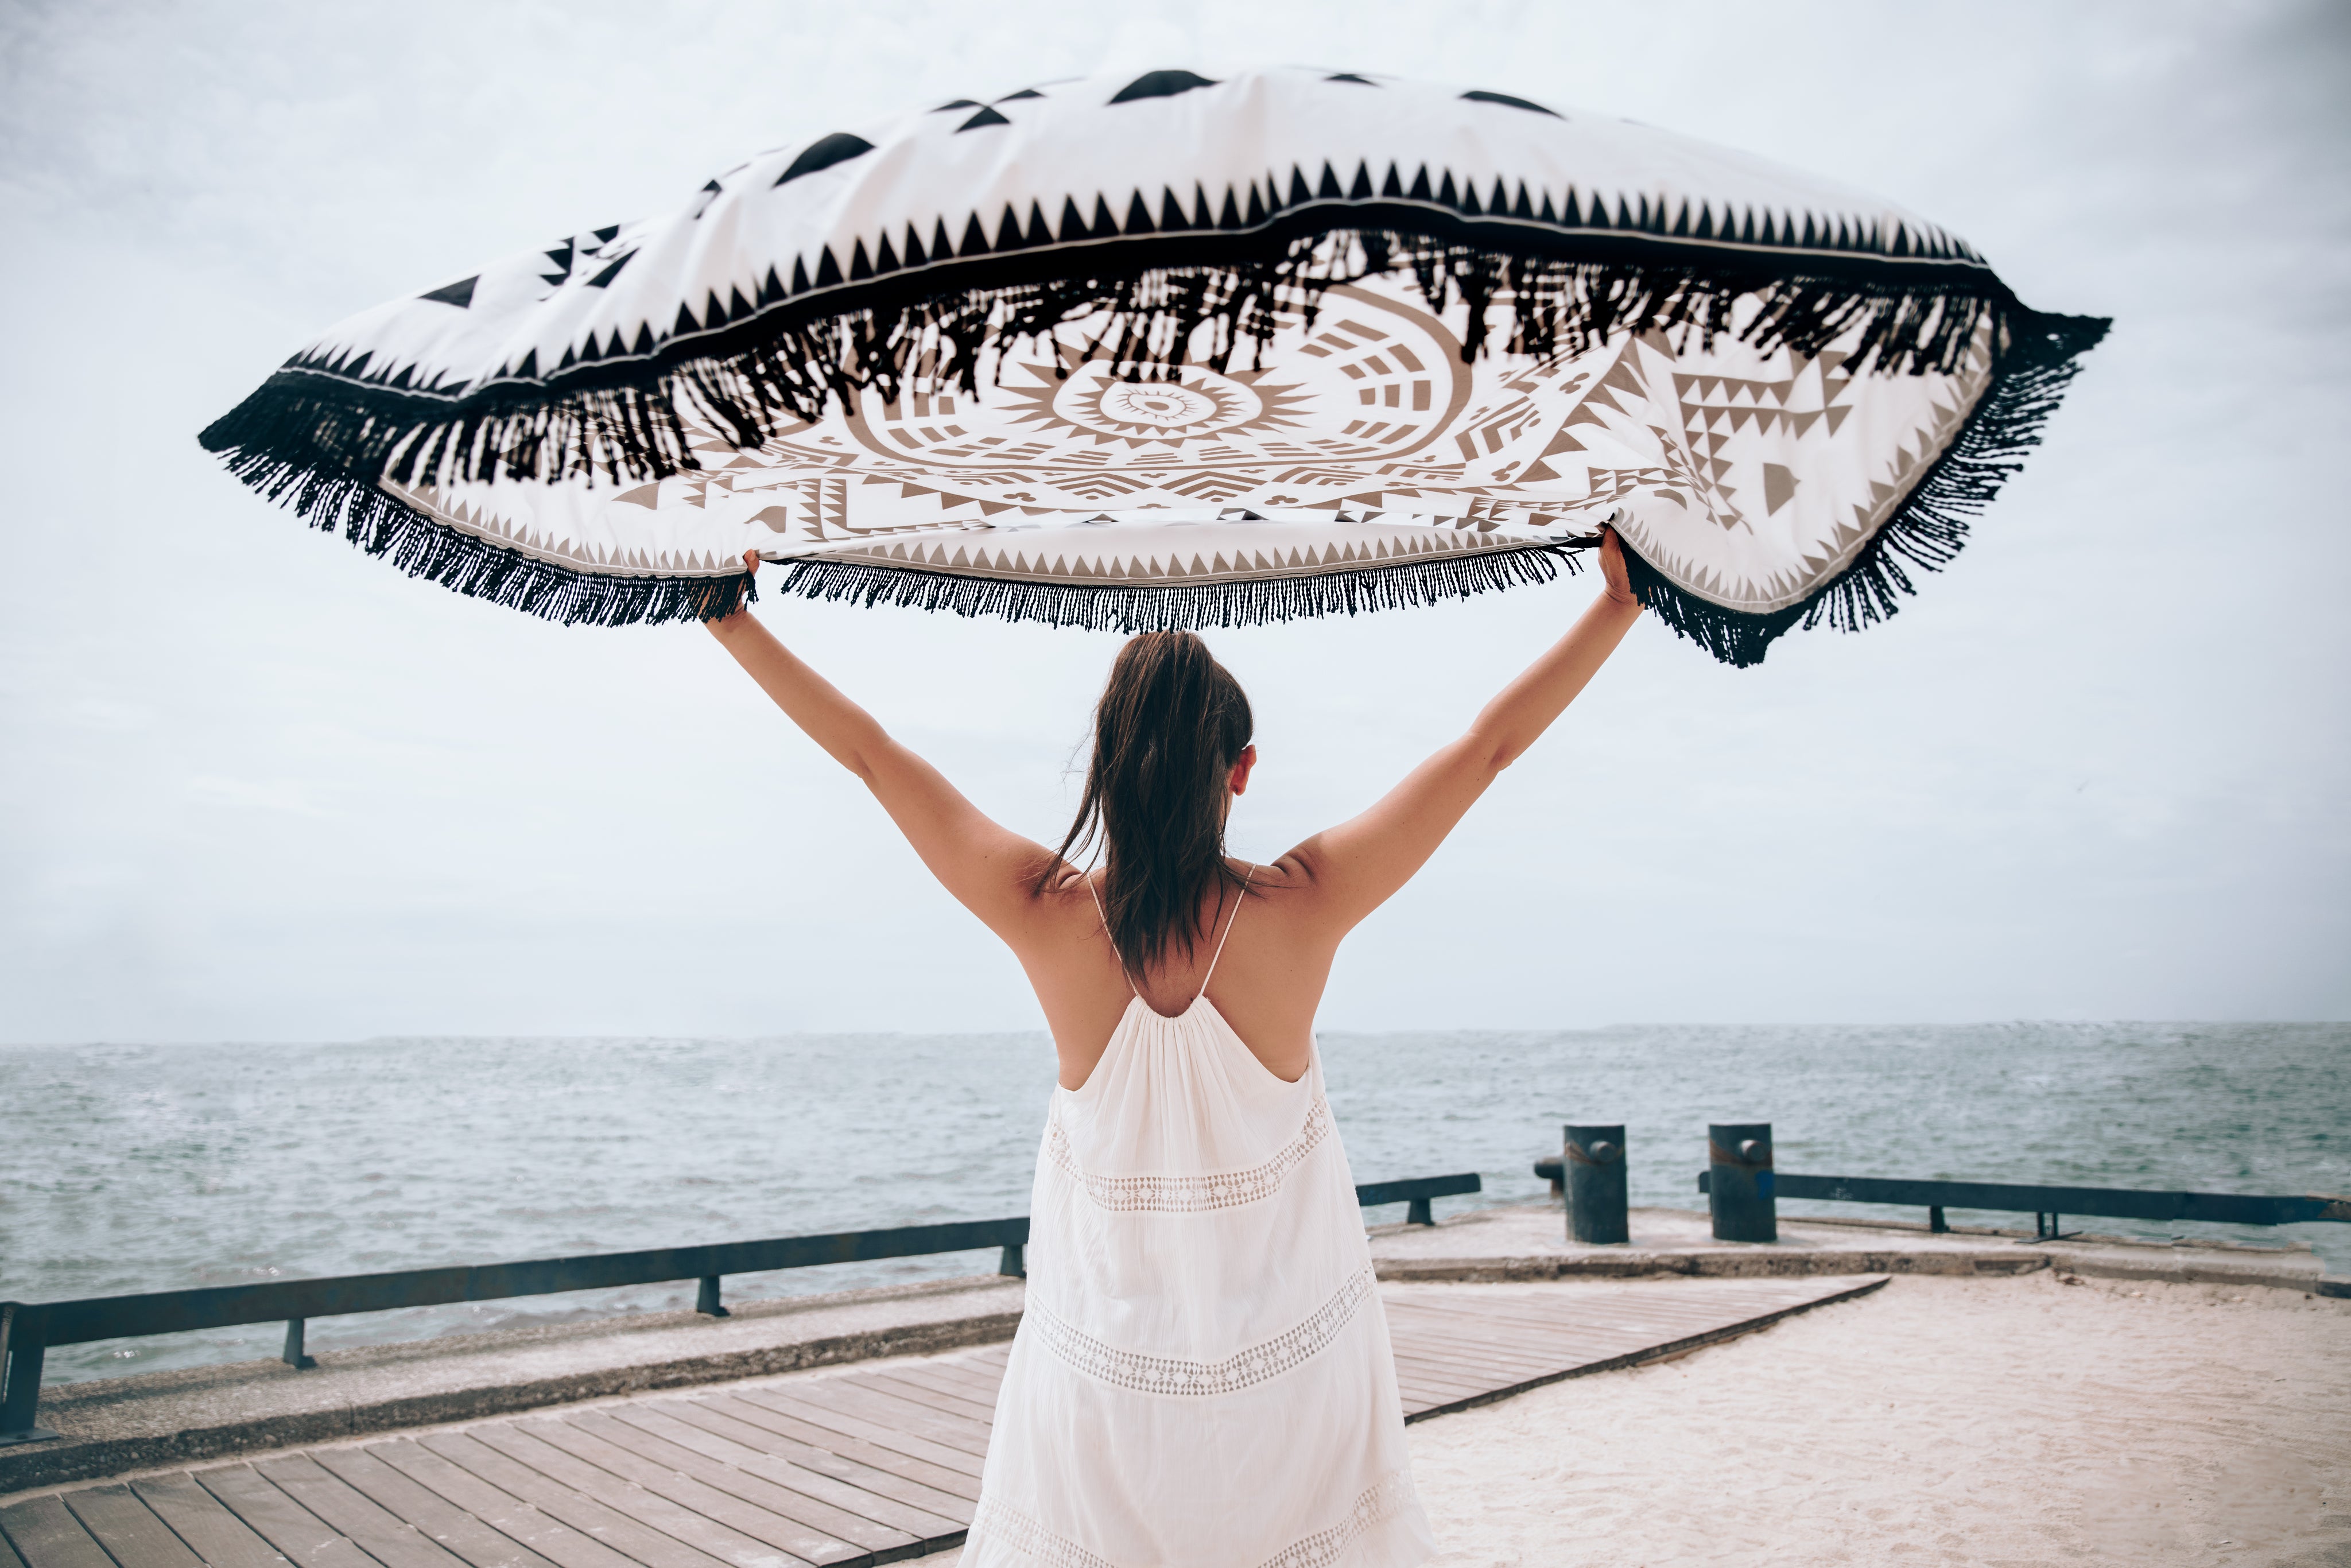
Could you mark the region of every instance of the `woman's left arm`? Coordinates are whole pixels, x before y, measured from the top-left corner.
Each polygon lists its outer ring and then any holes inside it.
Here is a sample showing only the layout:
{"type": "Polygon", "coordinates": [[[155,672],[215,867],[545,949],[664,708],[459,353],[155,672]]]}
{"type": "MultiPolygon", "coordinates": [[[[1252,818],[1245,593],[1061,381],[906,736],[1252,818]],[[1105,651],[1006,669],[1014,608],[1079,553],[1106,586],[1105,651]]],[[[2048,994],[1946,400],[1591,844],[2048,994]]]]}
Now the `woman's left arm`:
{"type": "MultiPolygon", "coordinates": [[[[1012,943],[1034,917],[1038,906],[1028,893],[1039,868],[1050,858],[1043,847],[998,824],[978,810],[928,762],[890,737],[872,716],[789,650],[747,609],[706,623],[712,634],[796,724],[826,752],[865,783],[925,864],[952,894],[998,936],[1012,943]]],[[[746,553],[756,571],[757,555],[746,553]]]]}

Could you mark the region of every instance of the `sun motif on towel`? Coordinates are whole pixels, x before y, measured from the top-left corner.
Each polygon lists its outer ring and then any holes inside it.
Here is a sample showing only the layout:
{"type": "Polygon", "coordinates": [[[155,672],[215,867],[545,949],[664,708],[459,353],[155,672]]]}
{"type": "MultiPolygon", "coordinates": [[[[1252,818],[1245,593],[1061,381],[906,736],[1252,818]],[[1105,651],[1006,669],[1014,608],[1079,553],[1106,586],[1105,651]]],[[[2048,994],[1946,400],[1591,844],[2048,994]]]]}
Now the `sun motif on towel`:
{"type": "Polygon", "coordinates": [[[1066,377],[1057,377],[1050,364],[1022,364],[1029,376],[1027,384],[1005,384],[1004,413],[1014,422],[1090,436],[1095,445],[1122,441],[1133,448],[1155,444],[1181,444],[1208,438],[1294,427],[1301,422],[1295,416],[1308,401],[1295,384],[1267,382],[1262,370],[1220,373],[1187,365],[1175,381],[1130,381],[1121,378],[1108,363],[1069,356],[1065,362],[1066,377]]]}

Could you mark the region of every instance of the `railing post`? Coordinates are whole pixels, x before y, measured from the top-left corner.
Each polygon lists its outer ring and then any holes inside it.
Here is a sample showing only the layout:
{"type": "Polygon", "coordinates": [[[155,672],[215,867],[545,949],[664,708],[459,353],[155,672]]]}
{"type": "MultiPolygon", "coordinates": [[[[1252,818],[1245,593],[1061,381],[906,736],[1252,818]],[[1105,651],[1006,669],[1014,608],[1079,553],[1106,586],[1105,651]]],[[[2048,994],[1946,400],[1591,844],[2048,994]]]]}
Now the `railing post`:
{"type": "Polygon", "coordinates": [[[1622,1244],[1629,1241],[1626,1157],[1624,1125],[1569,1125],[1564,1128],[1565,1191],[1569,1235],[1576,1241],[1590,1244],[1622,1244]]]}
{"type": "Polygon", "coordinates": [[[1001,1249],[998,1275],[1025,1279],[1025,1249],[1021,1243],[1005,1245],[1001,1249]]]}
{"type": "Polygon", "coordinates": [[[726,1317],[732,1315],[721,1301],[721,1276],[712,1275],[700,1278],[695,1312],[715,1317],[726,1317]]]}
{"type": "Polygon", "coordinates": [[[281,1359],[288,1365],[298,1370],[314,1369],[317,1364],[316,1359],[305,1354],[304,1347],[306,1320],[298,1317],[287,1319],[284,1346],[281,1359]]]}
{"type": "Polygon", "coordinates": [[[29,1317],[22,1302],[0,1302],[0,1446],[54,1438],[58,1434],[35,1425],[46,1347],[37,1320],[29,1317]]]}
{"type": "Polygon", "coordinates": [[[1423,1197],[1412,1198],[1408,1202],[1406,1224],[1434,1227],[1431,1197],[1423,1197]]]}
{"type": "Polygon", "coordinates": [[[1930,1234],[1949,1234],[1949,1228],[1946,1220],[1944,1205],[1931,1205],[1928,1210],[1928,1223],[1930,1234]]]}
{"type": "Polygon", "coordinates": [[[1713,1237],[1720,1241],[1776,1242],[1776,1210],[1772,1173],[1771,1129],[1770,1124],[1708,1124],[1709,1201],[1713,1237]]]}

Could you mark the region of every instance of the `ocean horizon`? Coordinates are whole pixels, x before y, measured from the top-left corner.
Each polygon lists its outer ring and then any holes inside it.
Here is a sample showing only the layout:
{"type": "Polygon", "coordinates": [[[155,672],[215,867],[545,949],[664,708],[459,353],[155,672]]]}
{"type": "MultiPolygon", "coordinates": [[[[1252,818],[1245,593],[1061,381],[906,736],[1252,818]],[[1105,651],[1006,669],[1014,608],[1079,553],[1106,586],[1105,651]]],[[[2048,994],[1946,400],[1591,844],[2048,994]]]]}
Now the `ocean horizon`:
{"type": "MultiPolygon", "coordinates": [[[[1,1046],[0,1297],[28,1301],[1025,1214],[1054,1063],[1044,1034],[804,1034],[757,1039],[388,1038],[340,1043],[1,1046]]],[[[1532,1160],[1557,1149],[1563,1121],[1625,1122],[1633,1204],[1696,1209],[1708,1121],[1771,1121],[1782,1169],[1807,1173],[2262,1193],[2351,1191],[2351,1023],[2016,1023],[1951,1026],[1641,1025],[1566,1030],[1327,1033],[1321,1040],[1332,1102],[1357,1181],[1478,1171],[1484,1194],[1440,1202],[1438,1213],[1546,1196],[1532,1160]]],[[[690,1306],[691,1282],[317,1320],[308,1329],[313,1350],[690,1306]]],[[[277,1324],[52,1349],[47,1375],[57,1383],[276,1354],[277,1324]]],[[[952,1255],[728,1278],[730,1301],[942,1278],[994,1267],[993,1256],[952,1255]]],[[[2166,1226],[2096,1218],[2081,1228],[2103,1233],[2313,1245],[2334,1272],[2351,1272],[2351,1227],[2166,1226]]],[[[1787,1201],[1781,1211],[1920,1219],[1913,1209],[1787,1201]]],[[[2017,1226],[2022,1217],[1952,1214],[1954,1219],[2017,1226]]]]}

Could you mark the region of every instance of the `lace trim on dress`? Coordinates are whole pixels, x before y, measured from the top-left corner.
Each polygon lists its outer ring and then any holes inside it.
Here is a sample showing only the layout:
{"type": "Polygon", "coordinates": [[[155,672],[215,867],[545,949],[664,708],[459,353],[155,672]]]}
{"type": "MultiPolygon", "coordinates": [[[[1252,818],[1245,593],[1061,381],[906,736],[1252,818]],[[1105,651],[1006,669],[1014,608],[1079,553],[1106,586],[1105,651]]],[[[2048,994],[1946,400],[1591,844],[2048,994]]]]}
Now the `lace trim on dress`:
{"type": "Polygon", "coordinates": [[[1213,1363],[1140,1354],[1118,1350],[1065,1322],[1031,1297],[1025,1309],[1024,1322],[1035,1323],[1040,1340],[1061,1360],[1101,1382],[1138,1392],[1181,1396],[1215,1396],[1228,1394],[1279,1375],[1316,1355],[1337,1337],[1374,1291],[1374,1276],[1368,1268],[1354,1274],[1311,1316],[1277,1337],[1213,1363]]]}
{"type": "Polygon", "coordinates": [[[1298,1134],[1270,1158],[1249,1169],[1197,1176],[1098,1176],[1083,1171],[1057,1117],[1048,1124],[1048,1155],[1061,1170],[1081,1185],[1097,1206],[1110,1211],[1176,1213],[1197,1212],[1245,1206],[1274,1196],[1289,1174],[1328,1136],[1333,1124],[1326,1101],[1316,1094],[1298,1134]]]}
{"type": "Polygon", "coordinates": [[[1408,1472],[1393,1472],[1358,1496],[1346,1517],[1338,1523],[1298,1541],[1261,1564],[1259,1568],[1328,1568],[1364,1533],[1393,1519],[1414,1495],[1408,1472]]]}
{"type": "MultiPolygon", "coordinates": [[[[1392,1472],[1357,1497],[1344,1520],[1303,1538],[1260,1563],[1257,1568],[1327,1568],[1366,1531],[1394,1518],[1412,1494],[1410,1477],[1404,1471],[1392,1472]]],[[[983,1495],[976,1509],[971,1535],[1003,1544],[1042,1568],[1120,1568],[1116,1564],[1050,1530],[1036,1519],[990,1495],[983,1495]]]]}
{"type": "Polygon", "coordinates": [[[1029,1515],[984,1493],[977,1504],[967,1542],[967,1553],[984,1540],[990,1544],[1002,1544],[1040,1568],[1119,1568],[1116,1564],[1050,1531],[1029,1515]]]}

